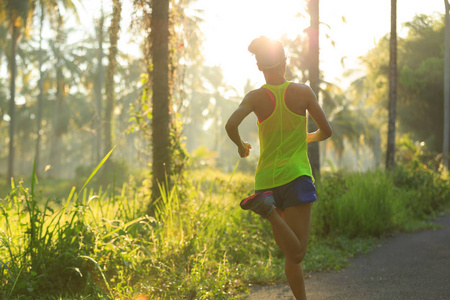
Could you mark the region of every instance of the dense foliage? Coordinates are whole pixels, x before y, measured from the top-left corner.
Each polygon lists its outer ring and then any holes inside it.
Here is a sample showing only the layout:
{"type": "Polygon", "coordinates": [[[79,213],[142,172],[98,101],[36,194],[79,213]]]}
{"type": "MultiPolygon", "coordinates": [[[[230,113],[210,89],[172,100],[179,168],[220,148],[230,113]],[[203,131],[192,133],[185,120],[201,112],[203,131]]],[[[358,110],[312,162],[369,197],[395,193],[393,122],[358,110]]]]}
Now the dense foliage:
{"type": "MultiPolygon", "coordinates": [[[[74,187],[66,199],[45,198],[34,183],[27,189],[24,182],[12,187],[12,191],[1,202],[0,208],[3,218],[1,223],[0,272],[1,287],[0,294],[3,298],[16,298],[38,296],[45,299],[70,298],[127,298],[140,296],[152,299],[164,299],[181,297],[191,299],[232,299],[245,295],[247,284],[283,280],[283,256],[273,240],[269,223],[254,214],[239,209],[239,199],[250,191],[253,183],[253,177],[239,173],[229,175],[205,168],[189,171],[189,181],[178,182],[171,191],[162,191],[163,198],[156,203],[153,216],[142,216],[150,200],[148,187],[136,185],[131,181],[120,189],[110,188],[96,192],[82,188],[78,193],[74,187]]],[[[406,231],[432,227],[428,220],[450,205],[450,185],[447,175],[437,173],[428,168],[416,147],[407,164],[398,167],[394,173],[370,172],[363,174],[325,173],[319,186],[319,200],[313,207],[312,231],[308,253],[303,264],[306,271],[338,269],[344,266],[348,257],[369,251],[377,244],[377,239],[396,231],[406,231]]]]}
{"type": "MultiPolygon", "coordinates": [[[[418,15],[410,22],[403,24],[408,30],[407,37],[400,39],[398,45],[398,66],[399,72],[398,85],[398,111],[397,115],[400,134],[408,134],[415,140],[424,141],[430,150],[435,153],[442,153],[443,120],[443,98],[444,48],[444,24],[443,20],[424,15],[418,15]]],[[[363,92],[361,101],[371,103],[380,110],[377,114],[384,121],[386,117],[383,108],[387,107],[387,100],[389,51],[388,36],[380,40],[376,47],[369,52],[363,59],[367,72],[363,92]]]]}

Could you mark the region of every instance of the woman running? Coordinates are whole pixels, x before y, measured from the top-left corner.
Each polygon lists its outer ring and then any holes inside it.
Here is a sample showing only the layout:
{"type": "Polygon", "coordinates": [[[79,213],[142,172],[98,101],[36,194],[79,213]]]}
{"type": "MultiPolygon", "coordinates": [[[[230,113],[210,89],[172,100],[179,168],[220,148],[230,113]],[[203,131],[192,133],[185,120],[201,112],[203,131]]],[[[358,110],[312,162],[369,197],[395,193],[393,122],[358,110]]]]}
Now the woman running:
{"type": "Polygon", "coordinates": [[[285,255],[285,273],[291,289],[296,299],[306,299],[305,289],[301,262],[306,253],[310,229],[311,204],[317,200],[310,165],[307,154],[307,144],[324,140],[331,136],[332,129],[311,88],[305,85],[286,81],[285,77],[286,65],[286,58],[283,43],[262,36],[252,41],[248,49],[256,58],[258,69],[263,72],[266,83],[260,88],[249,92],[227,122],[226,129],[229,137],[237,145],[239,156],[248,157],[252,145],[241,140],[238,127],[245,117],[253,112],[257,115],[260,146],[260,155],[255,176],[255,195],[242,200],[240,205],[244,209],[249,209],[267,219],[271,225],[275,241],[285,255]],[[311,133],[307,133],[307,110],[320,129],[311,133]]]}

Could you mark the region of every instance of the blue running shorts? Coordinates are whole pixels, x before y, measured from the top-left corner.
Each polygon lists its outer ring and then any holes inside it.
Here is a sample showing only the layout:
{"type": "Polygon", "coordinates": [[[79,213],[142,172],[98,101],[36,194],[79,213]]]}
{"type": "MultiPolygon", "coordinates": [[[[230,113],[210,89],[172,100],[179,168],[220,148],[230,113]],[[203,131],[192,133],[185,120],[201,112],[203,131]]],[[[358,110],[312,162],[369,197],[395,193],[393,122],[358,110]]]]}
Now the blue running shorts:
{"type": "Polygon", "coordinates": [[[278,187],[267,189],[254,191],[256,192],[269,191],[273,191],[273,195],[275,202],[276,207],[283,210],[289,207],[291,207],[315,202],[317,199],[316,193],[316,189],[311,177],[305,175],[299,177],[288,183],[284,185],[278,187]]]}

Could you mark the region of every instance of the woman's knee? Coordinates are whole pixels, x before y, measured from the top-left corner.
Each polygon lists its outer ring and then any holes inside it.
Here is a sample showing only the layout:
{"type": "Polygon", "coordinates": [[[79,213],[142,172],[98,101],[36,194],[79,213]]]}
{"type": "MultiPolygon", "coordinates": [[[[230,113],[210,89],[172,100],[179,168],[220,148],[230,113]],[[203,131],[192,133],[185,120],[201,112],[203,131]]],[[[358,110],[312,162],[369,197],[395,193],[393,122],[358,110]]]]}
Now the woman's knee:
{"type": "Polygon", "coordinates": [[[300,264],[304,258],[306,254],[306,249],[301,249],[303,250],[297,251],[297,252],[293,254],[288,257],[287,255],[286,258],[290,263],[296,264],[300,264]]]}

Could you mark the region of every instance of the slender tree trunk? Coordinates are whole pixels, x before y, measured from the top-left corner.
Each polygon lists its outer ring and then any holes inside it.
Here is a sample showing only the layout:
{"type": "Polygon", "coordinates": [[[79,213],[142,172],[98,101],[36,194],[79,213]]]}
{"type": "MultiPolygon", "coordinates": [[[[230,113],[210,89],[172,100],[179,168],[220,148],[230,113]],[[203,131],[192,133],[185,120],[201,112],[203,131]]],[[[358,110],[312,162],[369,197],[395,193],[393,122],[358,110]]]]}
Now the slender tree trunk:
{"type": "MultiPolygon", "coordinates": [[[[309,77],[310,85],[318,100],[319,100],[319,85],[320,81],[319,66],[319,0],[309,0],[308,5],[310,16],[309,41],[309,77]]],[[[308,154],[314,177],[318,179],[320,178],[320,154],[319,143],[312,143],[308,145],[308,154]]],[[[317,126],[310,116],[308,119],[308,132],[312,132],[317,130],[317,126]]]]}
{"type": "Polygon", "coordinates": [[[64,99],[64,88],[65,90],[64,75],[62,69],[62,53],[61,46],[64,42],[63,34],[62,32],[63,28],[62,17],[58,11],[58,19],[57,38],[56,36],[57,44],[57,49],[55,54],[57,58],[55,69],[56,69],[56,100],[54,105],[53,116],[53,135],[51,141],[50,157],[51,165],[52,169],[50,170],[49,175],[54,176],[60,176],[61,152],[61,138],[63,130],[62,125],[63,121],[63,117],[61,116],[64,99]]]}
{"type": "Polygon", "coordinates": [[[152,199],[155,200],[160,197],[160,191],[157,184],[164,184],[168,178],[170,170],[171,157],[170,146],[170,114],[169,109],[170,105],[169,80],[169,0],[152,0],[152,7],[151,32],[153,69],[152,84],[153,92],[152,101],[153,109],[152,132],[153,149],[152,150],[153,158],[152,199]]]}
{"type": "MultiPolygon", "coordinates": [[[[121,5],[120,0],[113,0],[113,14],[109,31],[110,39],[110,48],[108,56],[109,63],[107,71],[106,88],[106,96],[107,94],[105,113],[105,129],[104,127],[105,135],[105,154],[112,150],[113,144],[113,139],[114,133],[113,122],[112,117],[115,104],[114,96],[115,96],[114,90],[115,86],[114,81],[114,75],[116,68],[117,44],[119,36],[118,35],[120,29],[120,25],[121,5]]],[[[108,172],[112,171],[112,162],[110,158],[105,164],[105,171],[108,172]]]]}
{"type": "Polygon", "coordinates": [[[445,62],[444,73],[444,125],[443,148],[443,163],[444,167],[448,169],[449,151],[450,127],[450,14],[450,5],[448,0],[444,0],[445,4],[445,53],[444,58],[445,62]]]}
{"type": "Polygon", "coordinates": [[[396,118],[397,84],[397,34],[396,25],[397,17],[396,19],[397,11],[397,0],[391,0],[391,23],[390,46],[390,53],[389,76],[389,107],[388,136],[386,158],[386,169],[390,170],[395,168],[395,147],[396,125],[396,118]]]}
{"type": "Polygon", "coordinates": [[[57,70],[56,81],[57,86],[56,91],[56,99],[53,110],[53,134],[51,142],[51,147],[50,151],[51,155],[50,159],[52,168],[49,173],[50,175],[55,176],[60,176],[61,154],[61,145],[62,127],[61,129],[63,119],[60,115],[62,112],[62,108],[64,100],[64,79],[60,63],[59,61],[56,66],[57,70]]]}
{"type": "Polygon", "coordinates": [[[103,33],[104,19],[103,6],[99,23],[98,34],[98,58],[97,56],[98,65],[96,85],[95,92],[95,104],[94,127],[94,134],[93,164],[98,163],[100,160],[101,149],[102,135],[102,110],[103,112],[102,103],[102,92],[104,72],[103,69],[103,62],[102,62],[104,54],[103,51],[103,33]]]}
{"type": "MultiPolygon", "coordinates": [[[[14,161],[15,151],[14,147],[15,127],[15,90],[16,68],[16,60],[17,44],[19,36],[19,28],[14,25],[14,23],[12,25],[11,57],[10,64],[10,107],[9,114],[10,118],[9,137],[9,148],[8,169],[8,173],[7,182],[9,182],[14,175],[14,161]]],[[[14,22],[14,20],[10,21],[14,22]]]]}
{"type": "Polygon", "coordinates": [[[375,134],[375,146],[373,151],[374,155],[374,169],[377,169],[381,167],[381,150],[381,137],[378,131],[376,131],[375,134]]]}
{"type": "Polygon", "coordinates": [[[42,67],[43,63],[42,44],[42,34],[44,19],[44,7],[42,1],[40,1],[41,13],[40,19],[39,40],[39,72],[40,76],[39,81],[39,93],[38,100],[37,123],[37,136],[35,154],[35,165],[36,175],[40,175],[40,165],[39,161],[40,151],[41,131],[41,127],[43,99],[43,83],[44,77],[42,67]]]}

